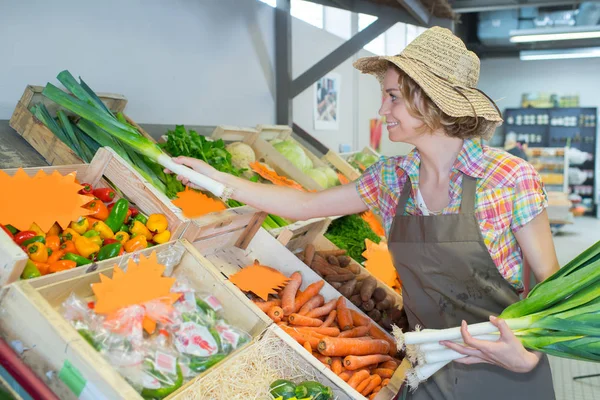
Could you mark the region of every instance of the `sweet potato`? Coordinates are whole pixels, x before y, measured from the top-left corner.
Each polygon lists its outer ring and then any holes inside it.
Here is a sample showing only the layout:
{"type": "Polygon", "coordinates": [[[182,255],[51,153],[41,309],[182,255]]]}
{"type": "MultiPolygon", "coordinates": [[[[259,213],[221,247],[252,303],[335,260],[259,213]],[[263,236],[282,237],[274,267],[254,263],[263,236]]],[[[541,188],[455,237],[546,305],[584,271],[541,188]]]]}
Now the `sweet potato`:
{"type": "Polygon", "coordinates": [[[342,282],[327,282],[336,289],[338,289],[338,290],[342,287],[344,283],[342,282]]]}
{"type": "Polygon", "coordinates": [[[340,266],[345,268],[346,267],[351,263],[351,258],[348,256],[344,255],[342,256],[338,256],[337,259],[340,266]]]}
{"type": "Polygon", "coordinates": [[[362,286],[361,289],[361,297],[364,303],[365,302],[372,298],[373,293],[377,286],[377,282],[375,278],[371,276],[364,281],[362,286]]]}
{"type": "Polygon", "coordinates": [[[354,291],[357,282],[355,278],[344,283],[338,290],[344,297],[349,298],[351,297],[354,291]]]}
{"type": "Polygon", "coordinates": [[[339,262],[336,256],[330,255],[331,256],[327,256],[326,259],[327,261],[330,265],[339,266],[339,262]]]}
{"type": "Polygon", "coordinates": [[[374,290],[373,295],[373,297],[376,302],[380,302],[384,300],[387,296],[387,294],[384,288],[380,287],[378,287],[374,290]]]}
{"type": "Polygon", "coordinates": [[[319,250],[315,253],[322,257],[326,257],[331,255],[336,256],[341,256],[346,254],[346,250],[340,249],[336,249],[332,250],[319,250]]]}
{"type": "Polygon", "coordinates": [[[351,264],[347,266],[346,269],[350,271],[356,275],[359,275],[361,272],[361,266],[357,264],[351,264]]]}
{"type": "Polygon", "coordinates": [[[365,312],[369,312],[373,310],[375,307],[375,303],[373,299],[370,299],[362,303],[362,307],[361,307],[365,312]]]}
{"type": "Polygon", "coordinates": [[[355,275],[350,272],[347,273],[342,275],[343,274],[334,274],[326,275],[325,278],[328,282],[346,282],[355,278],[355,275]]]}
{"type": "Polygon", "coordinates": [[[352,303],[357,307],[360,307],[362,304],[362,300],[360,296],[360,294],[355,294],[349,298],[352,303]]]}

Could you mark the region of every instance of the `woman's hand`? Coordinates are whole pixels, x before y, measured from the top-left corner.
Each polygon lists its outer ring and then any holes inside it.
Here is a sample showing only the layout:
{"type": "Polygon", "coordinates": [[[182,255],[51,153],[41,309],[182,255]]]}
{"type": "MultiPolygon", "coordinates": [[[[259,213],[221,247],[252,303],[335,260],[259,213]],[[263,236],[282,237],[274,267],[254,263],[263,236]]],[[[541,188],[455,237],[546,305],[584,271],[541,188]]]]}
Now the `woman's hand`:
{"type": "Polygon", "coordinates": [[[454,361],[465,364],[487,363],[497,365],[513,372],[524,373],[532,371],[538,363],[542,353],[527,351],[508,326],[504,320],[491,316],[489,321],[499,329],[500,336],[498,341],[486,341],[473,338],[468,331],[466,322],[462,321],[461,328],[461,332],[465,346],[451,341],[441,341],[440,343],[449,348],[468,356],[454,361]]]}
{"type": "MultiPolygon", "coordinates": [[[[172,159],[175,163],[184,165],[194,170],[195,171],[215,180],[219,181],[218,176],[218,171],[214,168],[205,162],[195,158],[180,156],[172,159]]],[[[179,175],[178,175],[176,179],[180,181],[185,185],[198,189],[204,189],[197,186],[192,183],[190,183],[188,179],[179,175]]],[[[164,169],[164,173],[172,173],[169,169],[164,169]]]]}

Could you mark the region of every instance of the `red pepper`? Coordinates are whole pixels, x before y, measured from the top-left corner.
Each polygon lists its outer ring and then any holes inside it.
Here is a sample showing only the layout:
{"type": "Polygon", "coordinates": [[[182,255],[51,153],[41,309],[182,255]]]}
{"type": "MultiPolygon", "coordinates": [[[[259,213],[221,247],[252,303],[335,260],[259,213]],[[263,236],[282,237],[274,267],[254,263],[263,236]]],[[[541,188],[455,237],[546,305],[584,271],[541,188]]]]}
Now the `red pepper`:
{"type": "Polygon", "coordinates": [[[104,239],[103,244],[104,245],[106,245],[114,243],[121,243],[117,240],[115,239],[104,239]]]}
{"type": "Polygon", "coordinates": [[[93,188],[91,184],[87,183],[82,183],[83,188],[78,192],[80,194],[91,195],[93,191],[93,188]]]}
{"type": "Polygon", "coordinates": [[[137,209],[133,207],[129,207],[129,209],[131,212],[131,218],[135,218],[135,215],[136,217],[139,213],[139,209],[138,211],[137,209]]]}
{"type": "Polygon", "coordinates": [[[19,245],[20,245],[25,241],[33,237],[37,236],[37,233],[29,230],[30,231],[22,231],[16,234],[14,238],[14,241],[19,245]]]}
{"type": "Polygon", "coordinates": [[[0,228],[5,231],[8,236],[12,239],[14,239],[14,236],[4,225],[0,224],[0,228]]]}
{"type": "Polygon", "coordinates": [[[93,192],[94,196],[106,203],[109,203],[113,201],[115,197],[115,191],[109,188],[98,188],[93,190],[93,192]]]}

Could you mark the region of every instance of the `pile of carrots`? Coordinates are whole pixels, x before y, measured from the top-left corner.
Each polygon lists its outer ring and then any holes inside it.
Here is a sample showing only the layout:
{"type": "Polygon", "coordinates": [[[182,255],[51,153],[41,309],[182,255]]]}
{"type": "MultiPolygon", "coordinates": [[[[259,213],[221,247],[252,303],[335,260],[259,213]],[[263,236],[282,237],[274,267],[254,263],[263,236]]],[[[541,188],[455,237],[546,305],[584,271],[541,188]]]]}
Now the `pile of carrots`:
{"type": "Polygon", "coordinates": [[[326,282],[320,280],[308,285],[304,291],[300,290],[303,278],[299,272],[293,272],[288,283],[278,294],[278,298],[266,300],[253,300],[256,305],[269,316],[272,320],[316,358],[353,388],[364,396],[373,399],[381,389],[387,385],[394,372],[401,362],[396,356],[397,350],[394,340],[385,333],[369,318],[361,313],[347,307],[346,300],[343,296],[326,302],[320,292],[326,282]]]}

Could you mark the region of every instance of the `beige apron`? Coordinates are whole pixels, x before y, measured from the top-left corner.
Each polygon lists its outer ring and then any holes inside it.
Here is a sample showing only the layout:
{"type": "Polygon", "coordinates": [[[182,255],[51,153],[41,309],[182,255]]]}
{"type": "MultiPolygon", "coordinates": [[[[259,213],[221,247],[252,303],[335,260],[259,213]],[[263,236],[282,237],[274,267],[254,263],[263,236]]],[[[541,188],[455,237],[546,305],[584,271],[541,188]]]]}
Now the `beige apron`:
{"type": "MultiPolygon", "coordinates": [[[[411,331],[418,324],[424,328],[439,329],[459,326],[463,318],[469,324],[487,321],[490,315],[497,315],[509,305],[519,300],[517,292],[499,273],[484,243],[475,210],[476,179],[462,174],[462,199],[460,213],[434,216],[403,215],[411,190],[411,181],[407,180],[398,203],[389,238],[389,248],[401,279],[404,305],[411,331]]],[[[413,399],[492,400],[522,399],[551,400],[555,398],[551,373],[547,357],[544,356],[537,367],[528,374],[514,373],[499,367],[488,364],[464,365],[456,363],[449,364],[426,381],[421,383],[414,393],[409,393],[407,398],[413,399]]]]}

